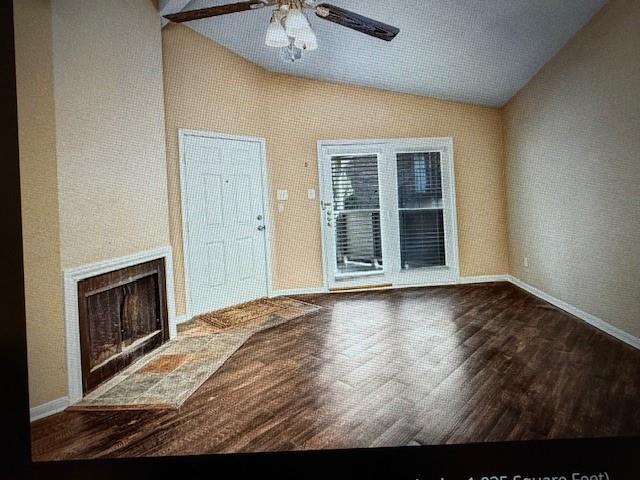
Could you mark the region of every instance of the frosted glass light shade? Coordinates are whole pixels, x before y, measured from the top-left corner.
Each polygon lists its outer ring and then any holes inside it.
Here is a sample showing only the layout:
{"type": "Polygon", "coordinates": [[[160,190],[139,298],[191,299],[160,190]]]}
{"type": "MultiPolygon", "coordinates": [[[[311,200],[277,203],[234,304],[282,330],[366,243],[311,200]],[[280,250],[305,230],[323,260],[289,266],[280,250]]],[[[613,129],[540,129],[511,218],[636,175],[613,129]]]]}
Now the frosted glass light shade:
{"type": "Polygon", "coordinates": [[[284,28],[279,21],[274,18],[273,17],[267,29],[265,44],[268,46],[279,48],[286,47],[290,44],[289,38],[284,28]]]}
{"type": "Polygon", "coordinates": [[[297,37],[301,31],[306,28],[310,28],[309,24],[305,16],[300,9],[291,9],[287,15],[285,22],[285,29],[288,36],[293,37],[297,37]]]}
{"type": "Polygon", "coordinates": [[[304,49],[309,50],[316,50],[318,46],[317,43],[317,38],[310,26],[306,28],[299,31],[295,41],[300,41],[304,45],[304,49]]]}

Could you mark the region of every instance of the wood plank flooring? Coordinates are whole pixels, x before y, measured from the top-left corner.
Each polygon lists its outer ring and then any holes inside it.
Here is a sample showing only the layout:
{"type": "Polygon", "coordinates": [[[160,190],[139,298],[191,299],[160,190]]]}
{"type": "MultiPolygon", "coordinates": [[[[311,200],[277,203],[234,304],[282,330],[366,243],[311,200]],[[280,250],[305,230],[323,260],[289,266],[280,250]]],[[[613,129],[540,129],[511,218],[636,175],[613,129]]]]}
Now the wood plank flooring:
{"type": "Polygon", "coordinates": [[[458,443],[490,441],[640,435],[640,352],[507,283],[484,284],[309,296],[299,298],[325,307],[319,312],[256,334],[177,411],[87,412],[64,412],[32,423],[33,460],[267,451],[458,443]]]}

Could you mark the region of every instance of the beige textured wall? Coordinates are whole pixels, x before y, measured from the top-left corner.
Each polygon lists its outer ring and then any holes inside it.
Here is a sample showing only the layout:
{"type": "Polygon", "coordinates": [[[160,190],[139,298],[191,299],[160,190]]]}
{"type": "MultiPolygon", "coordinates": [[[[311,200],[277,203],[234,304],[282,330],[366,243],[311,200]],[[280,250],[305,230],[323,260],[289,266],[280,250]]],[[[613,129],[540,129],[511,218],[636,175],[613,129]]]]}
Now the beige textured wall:
{"type": "Polygon", "coordinates": [[[272,206],[277,188],[290,190],[284,213],[272,211],[275,222],[274,260],[274,288],[279,289],[313,287],[322,285],[321,242],[318,203],[307,199],[307,188],[318,188],[316,140],[322,139],[375,138],[453,136],[458,212],[461,275],[502,274],[508,272],[503,174],[502,124],[500,110],[371,89],[310,80],[267,72],[184,26],[170,25],[163,29],[163,47],[171,228],[171,237],[175,255],[176,292],[178,313],[184,313],[184,277],[182,253],[178,151],[178,129],[182,128],[263,137],[267,142],[272,206]]]}
{"type": "Polygon", "coordinates": [[[611,0],[530,82],[504,109],[507,162],[507,198],[509,220],[510,260],[512,274],[550,294],[602,319],[635,336],[640,336],[640,158],[640,2],[634,0],[611,0]],[[529,269],[523,266],[524,256],[529,257],[529,269]]]}
{"type": "Polygon", "coordinates": [[[53,80],[51,13],[49,0],[14,0],[14,32],[15,36],[20,162],[23,240],[29,376],[30,405],[34,406],[66,395],[66,380],[59,374],[66,369],[65,343],[63,324],[63,294],[60,264],[55,125],[55,113],[53,80]]]}
{"type": "Polygon", "coordinates": [[[152,2],[127,1],[87,2],[76,0],[16,0],[14,4],[18,93],[21,180],[23,212],[30,403],[33,407],[67,394],[67,382],[62,277],[64,268],[121,256],[169,244],[169,237],[160,20],[152,2]]]}
{"type": "Polygon", "coordinates": [[[54,60],[61,245],[61,258],[63,269],[121,256],[169,244],[164,121],[164,106],[160,20],[152,1],[111,0],[107,2],[85,2],[77,0],[57,0],[52,3],[54,60]]]}

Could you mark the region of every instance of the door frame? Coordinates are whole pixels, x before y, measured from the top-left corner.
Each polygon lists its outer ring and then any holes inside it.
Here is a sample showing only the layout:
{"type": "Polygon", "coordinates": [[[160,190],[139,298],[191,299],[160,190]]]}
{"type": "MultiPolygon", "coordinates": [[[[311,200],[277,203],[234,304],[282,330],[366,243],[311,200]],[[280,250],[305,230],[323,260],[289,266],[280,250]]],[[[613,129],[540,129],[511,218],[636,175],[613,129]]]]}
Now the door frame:
{"type": "Polygon", "coordinates": [[[266,142],[264,138],[195,130],[181,128],[178,132],[180,179],[180,187],[182,228],[181,232],[182,238],[185,300],[186,304],[186,319],[188,320],[193,317],[192,303],[191,299],[189,263],[188,259],[190,254],[188,237],[187,233],[188,227],[187,209],[186,202],[187,195],[183,194],[187,191],[186,180],[186,167],[184,146],[187,137],[201,137],[213,139],[232,140],[259,143],[261,153],[260,158],[260,176],[262,184],[263,219],[265,227],[264,237],[265,245],[265,269],[267,290],[266,297],[271,297],[273,289],[272,276],[272,246],[274,227],[273,229],[270,201],[270,185],[268,175],[266,149],[266,142]]]}
{"type": "Polygon", "coordinates": [[[384,156],[385,150],[391,149],[401,151],[415,151],[419,149],[432,149],[436,151],[444,151],[448,154],[447,171],[451,184],[451,190],[449,198],[449,206],[451,213],[451,250],[452,256],[451,260],[452,280],[445,282],[419,282],[411,284],[398,284],[397,286],[407,287],[414,286],[427,286],[447,284],[457,284],[460,280],[459,252],[457,214],[456,183],[455,178],[453,137],[423,137],[421,138],[408,138],[321,140],[317,140],[317,154],[319,183],[319,191],[320,201],[319,206],[321,226],[322,248],[323,288],[328,291],[330,287],[329,276],[331,272],[330,266],[329,249],[326,244],[327,234],[327,229],[325,221],[325,213],[321,203],[327,198],[326,183],[328,172],[324,172],[325,158],[325,149],[339,147],[372,147],[379,146],[384,156]]]}

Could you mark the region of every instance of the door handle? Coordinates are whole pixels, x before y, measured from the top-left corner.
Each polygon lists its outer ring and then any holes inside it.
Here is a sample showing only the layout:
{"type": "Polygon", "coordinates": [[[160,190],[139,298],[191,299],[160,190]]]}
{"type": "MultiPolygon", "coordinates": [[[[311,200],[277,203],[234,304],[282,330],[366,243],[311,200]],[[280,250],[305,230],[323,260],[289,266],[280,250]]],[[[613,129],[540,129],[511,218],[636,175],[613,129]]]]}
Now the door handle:
{"type": "Polygon", "coordinates": [[[260,231],[264,231],[266,227],[264,225],[260,225],[256,228],[260,231]]]}

